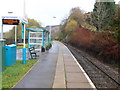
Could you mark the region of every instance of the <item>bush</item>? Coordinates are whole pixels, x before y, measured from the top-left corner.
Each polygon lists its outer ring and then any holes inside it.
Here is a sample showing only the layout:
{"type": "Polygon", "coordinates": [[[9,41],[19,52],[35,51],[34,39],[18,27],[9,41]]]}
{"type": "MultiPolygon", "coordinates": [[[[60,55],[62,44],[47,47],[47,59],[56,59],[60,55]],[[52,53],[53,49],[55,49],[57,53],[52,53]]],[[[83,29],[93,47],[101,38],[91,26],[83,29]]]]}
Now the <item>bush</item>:
{"type": "Polygon", "coordinates": [[[111,63],[116,62],[114,63],[118,63],[118,60],[120,60],[120,55],[118,55],[120,52],[120,50],[117,50],[120,48],[120,44],[116,41],[113,39],[111,34],[107,32],[92,32],[88,30],[83,28],[79,28],[76,33],[74,33],[70,38],[70,42],[68,43],[71,43],[73,45],[86,51],[93,54],[94,55],[101,58],[106,62],[111,63]]]}
{"type": "Polygon", "coordinates": [[[45,49],[42,45],[41,48],[41,52],[45,52],[45,49]]]}
{"type": "Polygon", "coordinates": [[[46,44],[46,50],[49,50],[50,48],[50,43],[46,44]]]}

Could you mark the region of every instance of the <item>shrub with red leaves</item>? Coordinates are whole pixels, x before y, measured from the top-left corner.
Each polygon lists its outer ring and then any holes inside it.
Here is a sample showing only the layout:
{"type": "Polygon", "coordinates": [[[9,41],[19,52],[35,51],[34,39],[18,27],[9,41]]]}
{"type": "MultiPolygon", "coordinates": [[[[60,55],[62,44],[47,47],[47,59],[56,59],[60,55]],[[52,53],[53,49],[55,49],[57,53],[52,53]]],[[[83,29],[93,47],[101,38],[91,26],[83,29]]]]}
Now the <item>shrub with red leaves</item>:
{"type": "Polygon", "coordinates": [[[82,28],[80,28],[70,37],[70,41],[69,42],[73,45],[77,47],[82,48],[85,50],[91,52],[89,53],[93,53],[93,54],[103,58],[104,61],[111,62],[114,60],[115,62],[119,62],[116,60],[120,60],[120,56],[119,54],[120,52],[119,47],[120,49],[120,44],[119,44],[112,38],[111,34],[103,32],[92,32],[86,29],[81,27],[82,28]]]}

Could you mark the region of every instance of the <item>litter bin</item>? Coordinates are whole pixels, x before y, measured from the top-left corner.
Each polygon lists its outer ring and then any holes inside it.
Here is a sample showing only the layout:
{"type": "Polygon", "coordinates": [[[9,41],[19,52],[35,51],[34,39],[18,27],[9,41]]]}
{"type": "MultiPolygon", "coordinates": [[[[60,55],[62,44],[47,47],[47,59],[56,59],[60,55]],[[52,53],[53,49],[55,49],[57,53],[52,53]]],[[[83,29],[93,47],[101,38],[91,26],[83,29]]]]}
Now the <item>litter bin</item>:
{"type": "Polygon", "coordinates": [[[6,46],[6,65],[9,66],[14,65],[16,62],[16,45],[15,44],[11,44],[11,45],[6,46]]]}
{"type": "Polygon", "coordinates": [[[4,71],[6,68],[6,47],[5,49],[6,40],[2,39],[0,39],[0,72],[4,71]]]}

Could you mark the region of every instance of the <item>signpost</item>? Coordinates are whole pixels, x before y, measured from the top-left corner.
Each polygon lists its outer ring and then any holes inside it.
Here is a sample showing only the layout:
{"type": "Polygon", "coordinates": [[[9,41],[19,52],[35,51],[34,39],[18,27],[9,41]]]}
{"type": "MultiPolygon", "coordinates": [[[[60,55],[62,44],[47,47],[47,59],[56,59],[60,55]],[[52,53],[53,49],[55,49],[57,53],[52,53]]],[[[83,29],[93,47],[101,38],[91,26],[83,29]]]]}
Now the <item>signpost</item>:
{"type": "Polygon", "coordinates": [[[25,0],[24,1],[24,7],[23,11],[24,11],[23,15],[24,15],[22,19],[21,18],[22,24],[22,39],[24,40],[23,43],[23,50],[22,48],[23,53],[22,57],[23,57],[22,63],[25,64],[26,64],[26,53],[25,40],[25,32],[26,28],[25,30],[25,24],[28,24],[28,20],[26,16],[25,9],[25,0]]]}
{"type": "Polygon", "coordinates": [[[1,39],[3,39],[3,25],[19,25],[20,20],[19,19],[18,17],[14,16],[4,16],[2,17],[2,21],[1,34],[1,39]]]}
{"type": "Polygon", "coordinates": [[[23,43],[23,47],[22,52],[23,50],[23,56],[22,54],[23,59],[22,63],[25,64],[26,64],[26,53],[25,40],[25,24],[28,24],[28,19],[26,18],[22,18],[22,35],[23,43]]]}
{"type": "MultiPolygon", "coordinates": [[[[17,40],[16,37],[17,39],[16,32],[16,28],[17,30],[16,25],[19,25],[20,20],[14,17],[15,18],[11,17],[13,18],[9,17],[8,16],[6,20],[5,18],[5,16],[2,20],[2,28],[4,24],[5,25],[15,25],[15,46],[17,44],[17,40]]],[[[3,33],[3,32],[2,31],[2,33],[3,33]]],[[[3,39],[3,36],[2,37],[3,39]]]]}

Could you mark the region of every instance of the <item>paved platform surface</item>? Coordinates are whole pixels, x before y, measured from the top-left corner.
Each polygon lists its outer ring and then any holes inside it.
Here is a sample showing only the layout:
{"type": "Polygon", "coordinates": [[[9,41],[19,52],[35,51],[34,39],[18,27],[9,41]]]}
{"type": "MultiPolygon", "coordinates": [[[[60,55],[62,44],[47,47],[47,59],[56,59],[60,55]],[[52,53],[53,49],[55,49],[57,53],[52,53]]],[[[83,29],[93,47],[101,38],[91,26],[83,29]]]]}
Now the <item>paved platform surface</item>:
{"type": "Polygon", "coordinates": [[[16,84],[13,88],[87,88],[91,89],[96,87],[94,85],[91,81],[85,72],[74,57],[66,46],[60,42],[56,41],[55,40],[52,47],[49,51],[42,53],[40,53],[40,56],[39,60],[35,66],[27,73],[25,77],[16,84]]]}

